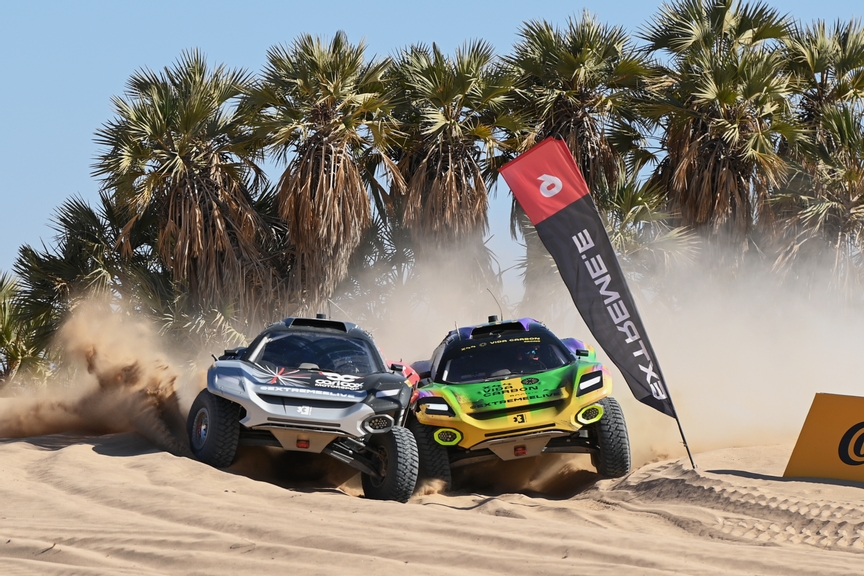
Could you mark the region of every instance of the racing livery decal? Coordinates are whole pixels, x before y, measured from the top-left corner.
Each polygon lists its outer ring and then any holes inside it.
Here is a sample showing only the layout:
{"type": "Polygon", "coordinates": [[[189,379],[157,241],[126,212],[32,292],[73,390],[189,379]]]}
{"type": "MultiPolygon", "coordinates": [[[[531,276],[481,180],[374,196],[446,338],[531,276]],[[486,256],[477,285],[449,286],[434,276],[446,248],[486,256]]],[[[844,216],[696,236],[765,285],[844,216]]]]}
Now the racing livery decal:
{"type": "Polygon", "coordinates": [[[319,372],[321,377],[314,380],[314,384],[318,387],[331,388],[354,391],[363,389],[363,377],[345,374],[319,372]]]}
{"type": "MultiPolygon", "coordinates": [[[[550,371],[537,377],[524,378],[516,377],[499,381],[470,384],[463,384],[457,387],[450,385],[441,388],[446,389],[466,412],[470,413],[533,405],[558,400],[563,400],[571,396],[566,383],[572,382],[576,369],[570,365],[557,370],[550,371]]],[[[439,388],[436,384],[419,391],[419,398],[432,396],[439,388]]]]}
{"type": "Polygon", "coordinates": [[[265,381],[270,385],[276,385],[288,387],[300,387],[313,386],[321,388],[327,388],[352,391],[362,390],[364,386],[363,377],[359,376],[329,372],[312,372],[297,370],[287,370],[283,367],[276,370],[264,366],[256,365],[260,370],[250,375],[257,381],[265,381]]]}

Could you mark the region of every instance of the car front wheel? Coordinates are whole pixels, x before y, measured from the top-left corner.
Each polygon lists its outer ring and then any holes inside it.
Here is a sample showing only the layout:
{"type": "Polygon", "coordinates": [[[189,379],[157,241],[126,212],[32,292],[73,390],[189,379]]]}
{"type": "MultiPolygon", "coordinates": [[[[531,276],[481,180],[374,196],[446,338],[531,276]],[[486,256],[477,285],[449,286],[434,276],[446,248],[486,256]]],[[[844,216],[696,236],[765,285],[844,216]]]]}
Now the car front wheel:
{"type": "Polygon", "coordinates": [[[228,467],[234,460],[239,440],[240,429],[239,425],[240,405],[215,395],[205,389],[201,391],[194,401],[187,419],[187,430],[193,455],[202,462],[218,468],[228,467]]]}
{"type": "Polygon", "coordinates": [[[452,481],[451,470],[447,448],[436,441],[434,437],[435,428],[421,424],[418,420],[412,418],[408,425],[409,430],[413,433],[417,444],[419,460],[419,479],[437,481],[443,484],[440,489],[445,492],[450,489],[452,481]]]}
{"type": "Polygon", "coordinates": [[[592,456],[592,462],[600,475],[610,478],[622,477],[630,472],[631,464],[631,457],[628,433],[623,413],[616,399],[612,397],[607,397],[597,402],[603,406],[604,413],[601,419],[592,426],[597,445],[598,452],[592,456]]]}
{"type": "Polygon", "coordinates": [[[415,439],[409,430],[400,426],[394,426],[389,432],[373,435],[369,441],[368,448],[379,472],[378,477],[362,473],[362,484],[366,498],[380,500],[393,500],[406,503],[414,491],[418,474],[418,454],[415,439]]]}

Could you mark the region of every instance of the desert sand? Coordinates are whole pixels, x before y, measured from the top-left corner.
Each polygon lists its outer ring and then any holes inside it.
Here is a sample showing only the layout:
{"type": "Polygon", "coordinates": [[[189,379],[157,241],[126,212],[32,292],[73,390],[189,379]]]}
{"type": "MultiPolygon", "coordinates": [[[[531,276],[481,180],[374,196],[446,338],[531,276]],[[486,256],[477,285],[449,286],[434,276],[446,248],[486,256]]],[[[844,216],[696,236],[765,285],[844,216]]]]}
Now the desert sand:
{"type": "Polygon", "coordinates": [[[166,453],[135,433],[96,436],[54,435],[0,441],[0,574],[231,574],[242,573],[335,574],[864,574],[864,485],[823,481],[789,481],[781,478],[792,444],[726,449],[698,454],[696,472],[683,460],[666,460],[645,465],[621,480],[606,480],[580,468],[580,457],[551,456],[519,467],[532,477],[520,477],[515,469],[491,465],[461,479],[462,490],[442,495],[428,488],[406,504],[366,500],[358,495],[356,477],[327,460],[291,461],[285,454],[246,447],[231,470],[217,470],[186,457],[166,453]],[[301,477],[300,470],[312,471],[313,479],[301,477]],[[507,492],[507,482],[523,488],[507,492]]]}
{"type": "MultiPolygon", "coordinates": [[[[73,367],[40,387],[7,387],[0,401],[0,575],[11,574],[703,574],[864,574],[864,484],[823,480],[788,480],[781,477],[815,391],[861,395],[860,321],[857,316],[845,318],[793,301],[774,314],[747,305],[698,307],[668,321],[654,320],[679,410],[699,468],[691,469],[672,420],[636,402],[623,385],[616,393],[627,417],[635,469],[617,481],[597,477],[585,456],[554,455],[460,470],[453,492],[443,494],[424,485],[408,504],[364,500],[354,471],[330,459],[261,448],[242,448],[230,470],[217,470],[189,458],[183,423],[192,400],[204,384],[203,373],[166,353],[156,330],[119,315],[79,313],[66,324],[58,340],[73,367]],[[723,369],[733,351],[735,371],[723,369]]],[[[565,325],[555,327],[560,334],[585,334],[584,327],[565,325]]],[[[421,341],[412,358],[435,344],[421,341]]],[[[442,332],[430,329],[428,340],[442,332]]]]}

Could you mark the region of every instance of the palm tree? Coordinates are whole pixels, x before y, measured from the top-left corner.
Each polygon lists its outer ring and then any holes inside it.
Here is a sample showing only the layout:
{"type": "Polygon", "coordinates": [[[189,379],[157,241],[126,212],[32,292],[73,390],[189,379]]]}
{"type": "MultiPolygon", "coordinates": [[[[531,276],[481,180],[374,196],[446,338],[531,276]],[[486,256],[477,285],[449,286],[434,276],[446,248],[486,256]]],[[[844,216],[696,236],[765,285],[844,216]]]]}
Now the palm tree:
{"type": "Polygon", "coordinates": [[[819,108],[819,141],[808,147],[808,163],[796,165],[796,171],[786,190],[776,194],[772,201],[778,214],[780,253],[774,265],[786,275],[803,279],[811,288],[828,286],[837,290],[847,298],[860,300],[864,281],[864,113],[851,103],[819,108]]]}
{"type": "Polygon", "coordinates": [[[824,21],[818,20],[810,26],[793,25],[788,37],[784,39],[785,62],[794,82],[796,107],[801,122],[813,131],[816,139],[820,139],[820,122],[824,109],[837,104],[859,102],[864,95],[864,28],[859,20],[835,23],[829,30],[824,21]]]}
{"type": "Polygon", "coordinates": [[[288,164],[278,184],[279,213],[287,225],[287,232],[296,257],[296,265],[292,272],[292,288],[307,309],[319,306],[331,295],[338,282],[345,277],[349,261],[370,223],[371,214],[364,167],[369,155],[387,136],[388,96],[384,93],[382,77],[389,64],[388,59],[365,61],[365,43],[351,44],[340,30],[329,43],[307,34],[301,35],[289,46],[277,46],[270,49],[261,80],[248,99],[253,109],[260,110],[259,126],[276,158],[288,164]]]}
{"type": "Polygon", "coordinates": [[[522,129],[521,119],[513,110],[513,74],[503,66],[487,42],[475,39],[458,47],[453,55],[444,54],[438,46],[414,45],[399,51],[388,76],[389,85],[396,96],[394,114],[399,123],[399,131],[393,134],[393,145],[387,151],[398,167],[401,180],[396,179],[389,196],[388,215],[398,229],[410,231],[410,239],[416,261],[414,289],[411,299],[420,314],[424,308],[431,315],[437,307],[443,281],[461,297],[448,299],[447,305],[476,311],[478,305],[495,304],[488,291],[500,292],[501,284],[494,255],[483,241],[488,229],[487,213],[489,192],[497,177],[496,165],[504,150],[516,150],[513,134],[522,129]]]}
{"type": "MultiPolygon", "coordinates": [[[[600,23],[586,11],[579,19],[569,18],[563,30],[546,21],[532,21],[525,23],[519,33],[520,40],[506,60],[518,75],[519,99],[517,106],[530,118],[532,129],[522,144],[526,148],[548,137],[556,137],[566,142],[591,190],[596,192],[603,180],[611,184],[617,180],[622,157],[630,152],[631,159],[644,161],[637,103],[645,82],[652,72],[649,60],[633,47],[628,35],[622,27],[612,27],[600,23]]],[[[597,205],[604,207],[604,198],[598,196],[597,205]]]]}
{"type": "Polygon", "coordinates": [[[33,374],[47,370],[47,363],[44,349],[38,344],[37,327],[34,323],[23,318],[19,315],[18,298],[20,291],[20,285],[12,276],[3,272],[0,276],[0,388],[6,386],[18,373],[33,374]]]}
{"type": "Polygon", "coordinates": [[[126,227],[126,213],[103,191],[100,195],[100,203],[94,208],[79,198],[72,198],[63,203],[54,214],[52,224],[56,234],[51,247],[36,248],[25,245],[20,248],[14,269],[20,280],[16,288],[15,317],[22,325],[31,327],[33,343],[40,354],[49,350],[55,333],[72,312],[85,300],[95,300],[105,306],[106,313],[112,311],[139,314],[157,323],[166,337],[190,350],[208,350],[220,344],[242,341],[237,329],[250,333],[257,327],[247,316],[239,314],[230,303],[223,303],[222,307],[206,306],[191,296],[188,290],[172,279],[171,271],[165,268],[154,247],[159,232],[156,216],[151,213],[137,219],[132,227],[126,227]],[[122,240],[126,254],[117,249],[122,240]]]}
{"type": "Polygon", "coordinates": [[[396,112],[404,137],[398,141],[399,149],[395,158],[407,188],[403,220],[421,243],[427,245],[450,246],[467,238],[481,236],[486,233],[489,186],[496,177],[492,162],[501,149],[512,146],[507,137],[520,128],[520,119],[512,112],[513,76],[497,62],[492,45],[478,39],[460,46],[453,57],[443,54],[437,45],[415,45],[401,51],[396,58],[390,77],[393,89],[401,95],[396,112]]]}
{"type": "Polygon", "coordinates": [[[105,148],[95,163],[93,173],[102,180],[102,189],[111,196],[126,220],[117,243],[122,253],[128,256],[131,231],[140,220],[155,217],[157,232],[151,247],[174,281],[205,307],[225,302],[233,303],[252,314],[275,289],[277,274],[265,264],[259,240],[263,224],[253,205],[255,193],[263,178],[257,163],[261,158],[261,145],[252,137],[243,108],[231,105],[248,87],[251,78],[246,72],[218,67],[211,69],[200,51],[185,52],[174,66],[158,73],[145,70],[134,73],[127,83],[126,96],[112,99],[116,116],[96,131],[96,142],[105,148]]]}
{"type": "Polygon", "coordinates": [[[643,33],[649,52],[666,56],[669,62],[651,88],[653,97],[649,114],[662,128],[666,156],[654,173],[656,180],[668,193],[672,206],[680,212],[682,223],[712,234],[724,232],[733,243],[740,244],[747,236],[757,218],[769,219],[766,204],[770,189],[782,183],[786,166],[777,149],[781,143],[795,143],[802,133],[790,118],[788,99],[792,91],[782,55],[777,49],[788,33],[788,21],[763,3],[740,3],[735,0],[680,0],[663,6],[643,33]]]}
{"type": "Polygon", "coordinates": [[[805,27],[795,26],[784,44],[788,69],[795,83],[795,111],[801,123],[808,128],[807,138],[785,152],[794,169],[784,189],[775,194],[772,204],[779,224],[774,246],[778,253],[775,265],[787,277],[799,277],[812,285],[821,277],[831,278],[829,284],[849,297],[858,293],[864,278],[862,211],[864,141],[862,137],[862,98],[864,94],[864,28],[859,20],[837,22],[829,29],[822,20],[805,27]],[[830,261],[829,274],[825,274],[825,263],[830,261]]]}
{"type": "MultiPolygon", "coordinates": [[[[135,268],[136,260],[130,258],[126,266],[120,265],[118,252],[115,248],[122,227],[121,223],[107,221],[104,212],[97,212],[80,198],[74,197],[65,201],[56,211],[52,220],[52,227],[56,233],[53,246],[39,248],[23,245],[13,268],[20,281],[17,290],[17,315],[21,321],[34,327],[34,338],[39,349],[46,350],[61,323],[80,301],[91,296],[110,296],[121,286],[135,285],[127,272],[135,268]]],[[[109,199],[102,193],[103,207],[109,199]]]]}
{"type": "Polygon", "coordinates": [[[370,330],[397,325],[406,310],[403,304],[411,305],[418,284],[413,250],[409,231],[400,226],[400,221],[385,214],[376,214],[372,224],[352,257],[348,275],[339,285],[331,303],[353,320],[360,323],[370,330]]]}
{"type": "MultiPolygon", "coordinates": [[[[526,148],[548,137],[555,137],[566,142],[590,189],[599,209],[604,213],[614,207],[607,193],[625,179],[623,171],[626,166],[640,166],[649,157],[642,146],[644,128],[639,125],[638,103],[645,81],[652,73],[648,60],[634,48],[623,28],[603,25],[586,11],[580,18],[569,18],[563,30],[546,21],[532,21],[524,24],[519,33],[520,39],[506,60],[518,76],[517,107],[528,118],[530,129],[522,139],[522,147],[526,148]]],[[[527,255],[518,265],[522,270],[525,293],[523,305],[553,315],[560,312],[554,303],[569,301],[555,265],[526,216],[514,199],[511,214],[511,233],[514,238],[524,237],[527,255]]]]}

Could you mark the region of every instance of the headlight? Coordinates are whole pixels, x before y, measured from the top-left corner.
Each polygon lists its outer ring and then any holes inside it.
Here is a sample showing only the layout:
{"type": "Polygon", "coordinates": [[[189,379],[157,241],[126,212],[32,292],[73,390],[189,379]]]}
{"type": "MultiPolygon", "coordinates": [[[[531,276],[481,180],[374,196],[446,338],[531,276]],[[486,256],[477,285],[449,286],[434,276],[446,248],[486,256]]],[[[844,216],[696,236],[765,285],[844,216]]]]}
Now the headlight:
{"type": "Polygon", "coordinates": [[[452,446],[457,444],[463,439],[462,433],[458,430],[446,428],[442,428],[435,431],[433,434],[434,439],[440,444],[444,446],[452,446]]]}
{"type": "Polygon", "coordinates": [[[383,415],[375,415],[368,418],[364,421],[363,425],[366,430],[371,433],[383,433],[389,431],[395,422],[391,416],[385,414],[383,415]]]}
{"type": "Polygon", "coordinates": [[[426,415],[432,415],[453,416],[456,414],[443,398],[437,397],[427,397],[419,400],[418,404],[418,408],[423,409],[424,406],[426,415]]]}
{"type": "Polygon", "coordinates": [[[576,395],[580,396],[585,394],[602,388],[604,384],[604,374],[602,370],[597,370],[597,371],[586,373],[580,378],[577,386],[576,395]]]}
{"type": "Polygon", "coordinates": [[[213,384],[217,390],[228,393],[237,394],[241,394],[245,393],[245,386],[242,377],[217,373],[213,375],[213,384]]]}

